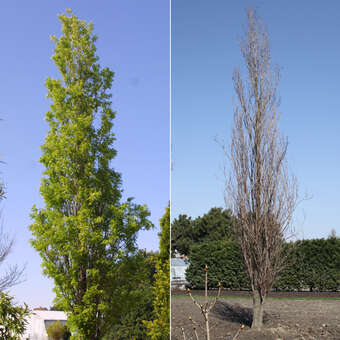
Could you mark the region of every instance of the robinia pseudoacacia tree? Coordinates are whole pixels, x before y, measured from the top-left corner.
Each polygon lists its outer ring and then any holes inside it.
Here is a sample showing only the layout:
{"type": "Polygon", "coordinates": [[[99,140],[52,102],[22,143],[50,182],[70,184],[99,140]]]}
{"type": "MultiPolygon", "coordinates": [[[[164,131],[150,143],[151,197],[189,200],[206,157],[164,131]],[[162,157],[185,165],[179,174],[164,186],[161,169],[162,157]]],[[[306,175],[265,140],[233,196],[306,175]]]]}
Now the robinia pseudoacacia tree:
{"type": "Polygon", "coordinates": [[[288,141],[278,132],[278,122],[279,116],[277,111],[279,103],[277,92],[279,77],[279,68],[272,66],[269,42],[267,33],[254,10],[247,10],[248,24],[245,37],[241,42],[241,51],[245,62],[248,78],[245,82],[241,79],[240,71],[236,69],[233,76],[234,86],[238,103],[234,109],[234,125],[230,150],[225,149],[231,164],[229,176],[226,177],[226,203],[236,218],[234,225],[235,234],[240,245],[250,281],[253,297],[253,318],[252,327],[259,329],[263,324],[263,304],[277,274],[284,264],[283,247],[285,241],[291,234],[291,220],[297,204],[298,196],[297,183],[295,177],[288,172],[286,158],[288,141]]]}
{"type": "Polygon", "coordinates": [[[45,169],[41,184],[40,191],[45,203],[45,208],[33,207],[31,216],[34,222],[30,227],[33,235],[32,244],[41,256],[45,275],[54,279],[57,305],[68,313],[68,323],[73,333],[73,339],[101,339],[113,325],[114,319],[119,313],[119,294],[123,289],[127,277],[132,276],[127,272],[126,259],[136,251],[136,237],[139,230],[152,228],[147,207],[135,204],[129,199],[122,204],[121,175],[113,169],[110,163],[117,153],[112,145],[115,138],[111,130],[115,113],[111,108],[110,91],[114,73],[107,68],[100,68],[95,45],[97,38],[92,32],[93,26],[77,18],[69,9],[67,13],[59,16],[62,26],[62,37],[51,36],[56,45],[53,59],[61,75],[60,79],[47,78],[46,85],[52,103],[45,117],[49,127],[40,160],[45,169]]]}

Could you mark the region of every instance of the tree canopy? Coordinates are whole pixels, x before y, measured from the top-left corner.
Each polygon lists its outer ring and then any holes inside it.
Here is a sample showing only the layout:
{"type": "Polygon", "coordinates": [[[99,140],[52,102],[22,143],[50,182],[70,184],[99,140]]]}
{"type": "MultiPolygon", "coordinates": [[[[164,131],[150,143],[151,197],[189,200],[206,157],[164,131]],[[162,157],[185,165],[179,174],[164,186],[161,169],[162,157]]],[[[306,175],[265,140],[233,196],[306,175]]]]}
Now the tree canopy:
{"type": "Polygon", "coordinates": [[[59,38],[52,36],[55,46],[55,52],[52,58],[61,74],[59,79],[46,78],[46,86],[52,103],[46,117],[49,128],[42,150],[41,163],[45,168],[41,184],[40,191],[45,203],[45,208],[33,207],[31,216],[34,223],[29,227],[33,234],[32,245],[41,255],[44,274],[54,279],[57,305],[68,313],[68,321],[77,339],[101,339],[120,317],[121,295],[132,276],[129,258],[136,253],[136,242],[137,232],[142,229],[149,229],[152,225],[148,218],[149,212],[146,206],[134,204],[132,198],[122,203],[121,175],[111,167],[111,162],[117,153],[113,146],[115,138],[112,130],[115,113],[111,107],[111,95],[110,90],[114,74],[109,68],[100,68],[95,45],[97,38],[93,33],[93,25],[77,18],[71,11],[59,16],[62,26],[62,34],[59,38]]]}
{"type": "Polygon", "coordinates": [[[174,219],[171,226],[171,249],[173,255],[176,250],[181,254],[189,255],[191,246],[199,243],[212,241],[233,239],[232,224],[232,219],[229,211],[218,207],[214,207],[209,210],[209,212],[200,217],[200,216],[194,219],[185,215],[179,215],[178,218],[174,219]]]}

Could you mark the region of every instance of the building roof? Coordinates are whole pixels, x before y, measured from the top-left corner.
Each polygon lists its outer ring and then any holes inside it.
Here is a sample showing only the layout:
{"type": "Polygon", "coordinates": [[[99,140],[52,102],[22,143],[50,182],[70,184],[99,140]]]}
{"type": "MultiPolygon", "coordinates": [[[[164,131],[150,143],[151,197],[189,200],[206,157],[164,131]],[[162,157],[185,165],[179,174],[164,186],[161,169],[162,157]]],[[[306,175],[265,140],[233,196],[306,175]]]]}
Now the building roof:
{"type": "Polygon", "coordinates": [[[62,311],[51,311],[39,310],[35,310],[30,314],[33,315],[34,315],[40,319],[45,320],[65,320],[66,322],[67,318],[66,313],[62,311]]]}

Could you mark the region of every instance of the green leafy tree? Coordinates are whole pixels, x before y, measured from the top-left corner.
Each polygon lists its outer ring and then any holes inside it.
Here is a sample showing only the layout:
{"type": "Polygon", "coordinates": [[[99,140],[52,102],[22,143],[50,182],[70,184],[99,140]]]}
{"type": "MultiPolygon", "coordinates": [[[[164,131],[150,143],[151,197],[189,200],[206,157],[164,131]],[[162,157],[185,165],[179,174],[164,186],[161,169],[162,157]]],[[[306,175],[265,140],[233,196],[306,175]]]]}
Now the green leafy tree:
{"type": "Polygon", "coordinates": [[[178,218],[173,220],[171,231],[171,239],[172,255],[177,250],[181,254],[189,256],[191,245],[212,241],[222,240],[229,240],[234,239],[232,228],[232,220],[230,211],[220,208],[214,207],[209,210],[209,212],[200,217],[200,216],[193,220],[185,215],[179,215],[178,218]]]}
{"type": "Polygon", "coordinates": [[[168,206],[164,215],[160,220],[161,232],[159,233],[160,239],[160,254],[159,259],[156,264],[155,282],[153,287],[154,295],[154,303],[153,301],[155,319],[150,321],[145,321],[145,324],[148,330],[147,335],[153,340],[168,340],[170,332],[170,245],[170,206],[168,206]]]}
{"type": "Polygon", "coordinates": [[[0,339],[13,340],[19,340],[23,334],[25,330],[27,323],[27,319],[30,312],[27,305],[23,306],[25,307],[15,306],[12,301],[14,299],[4,292],[0,292],[0,339]]]}
{"type": "Polygon", "coordinates": [[[177,217],[179,218],[174,219],[171,225],[171,248],[172,256],[174,256],[176,250],[178,253],[188,255],[189,254],[190,246],[193,242],[193,235],[192,228],[193,220],[185,214],[182,214],[177,217]]]}
{"type": "Polygon", "coordinates": [[[68,312],[68,320],[74,339],[101,339],[120,317],[121,294],[132,275],[129,257],[136,253],[136,240],[137,232],[142,229],[149,229],[152,225],[148,219],[149,213],[145,206],[134,204],[130,198],[122,204],[121,175],[110,167],[110,163],[117,153],[112,145],[115,138],[111,130],[115,113],[111,110],[110,91],[114,73],[107,68],[100,68],[95,45],[97,38],[92,32],[93,26],[77,18],[70,10],[69,15],[65,14],[59,16],[62,26],[62,37],[51,37],[56,44],[53,59],[61,75],[60,79],[47,79],[48,98],[53,101],[46,115],[49,130],[42,148],[42,156],[40,160],[45,169],[41,184],[40,191],[46,206],[40,209],[33,207],[31,216],[34,221],[30,228],[34,237],[31,242],[42,258],[44,274],[54,279],[57,307],[68,312]]]}

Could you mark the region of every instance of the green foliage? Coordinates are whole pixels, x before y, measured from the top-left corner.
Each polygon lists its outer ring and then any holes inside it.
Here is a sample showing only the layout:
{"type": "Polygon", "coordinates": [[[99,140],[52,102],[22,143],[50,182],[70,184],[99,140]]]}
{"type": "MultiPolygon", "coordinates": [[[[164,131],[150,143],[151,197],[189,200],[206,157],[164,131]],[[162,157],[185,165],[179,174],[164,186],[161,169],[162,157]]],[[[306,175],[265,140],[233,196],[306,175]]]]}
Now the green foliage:
{"type": "Polygon", "coordinates": [[[190,252],[190,264],[186,273],[186,278],[194,289],[204,289],[204,285],[205,265],[208,265],[209,271],[209,278],[208,287],[213,288],[217,288],[220,281],[223,288],[234,289],[245,289],[249,288],[249,281],[239,246],[235,241],[229,241],[221,240],[219,241],[212,241],[199,244],[192,246],[190,252]]]}
{"type": "Polygon", "coordinates": [[[119,324],[115,324],[113,328],[108,337],[104,339],[117,340],[123,340],[128,339],[141,340],[146,339],[147,335],[146,333],[147,331],[145,326],[143,320],[147,319],[151,319],[153,315],[153,296],[152,285],[148,286],[143,289],[139,289],[135,291],[133,295],[135,298],[133,304],[129,304],[129,308],[123,315],[121,320],[119,324]]]}
{"type": "Polygon", "coordinates": [[[0,292],[0,339],[13,340],[19,340],[23,334],[25,330],[27,323],[27,319],[30,312],[27,305],[23,306],[25,307],[15,306],[12,301],[14,299],[4,292],[0,292]]]}
{"type": "Polygon", "coordinates": [[[153,320],[145,320],[144,323],[147,328],[147,335],[152,340],[168,340],[170,332],[170,266],[169,249],[170,227],[170,207],[168,206],[164,215],[160,220],[161,229],[160,238],[160,255],[156,265],[155,281],[153,287],[154,300],[153,302],[154,316],[153,320]]]}
{"type": "Polygon", "coordinates": [[[171,227],[171,247],[172,257],[174,254],[177,250],[180,254],[185,254],[185,255],[189,254],[190,246],[193,242],[193,237],[192,226],[193,220],[185,214],[183,215],[179,215],[178,218],[173,220],[171,227]]]}
{"type": "Polygon", "coordinates": [[[69,326],[64,325],[64,331],[63,338],[61,339],[65,340],[69,340],[71,337],[71,333],[68,327],[69,326]]]}
{"type": "MultiPolygon", "coordinates": [[[[273,289],[279,291],[309,290],[312,291],[333,291],[340,290],[340,238],[334,238],[322,239],[302,240],[285,244],[283,254],[287,259],[287,265],[278,275],[273,285],[273,289]]],[[[190,265],[185,276],[194,289],[204,289],[202,269],[207,264],[209,268],[209,287],[216,288],[220,280],[224,288],[239,290],[238,289],[249,288],[249,281],[239,247],[235,241],[225,241],[221,240],[192,245],[190,252],[190,265]]]]}
{"type": "Polygon", "coordinates": [[[171,233],[171,250],[173,255],[176,249],[181,254],[189,256],[191,245],[212,241],[223,240],[229,240],[234,239],[232,228],[232,219],[229,211],[218,208],[210,208],[209,212],[193,220],[185,215],[180,215],[172,222],[171,233]]]}
{"type": "Polygon", "coordinates": [[[155,266],[157,255],[153,253],[147,253],[143,251],[139,251],[135,256],[129,259],[135,272],[133,277],[131,277],[131,285],[123,289],[121,297],[121,309],[119,319],[113,326],[108,334],[102,338],[105,340],[123,340],[128,339],[143,340],[147,338],[147,329],[142,320],[150,320],[153,316],[153,300],[154,300],[152,284],[154,283],[154,277],[156,269],[155,266]]]}
{"type": "Polygon", "coordinates": [[[149,213],[146,206],[136,205],[129,198],[125,203],[121,203],[121,175],[109,167],[117,152],[113,147],[114,135],[111,131],[115,114],[111,109],[110,90],[114,74],[107,68],[101,69],[97,61],[95,42],[97,38],[92,32],[92,25],[80,20],[69,11],[70,15],[59,15],[62,26],[62,37],[51,37],[56,45],[53,59],[61,75],[60,79],[47,79],[48,98],[53,101],[46,115],[49,130],[44,144],[40,161],[45,168],[40,190],[45,202],[45,208],[40,209],[33,207],[31,216],[34,221],[30,228],[34,237],[31,243],[41,256],[45,275],[54,278],[57,306],[68,313],[68,323],[75,334],[72,339],[101,339],[121,316],[122,296],[133,280],[134,261],[129,260],[136,252],[136,240],[137,232],[142,229],[149,229],[152,225],[148,219],[149,213]]]}
{"type": "Polygon", "coordinates": [[[160,240],[160,259],[164,262],[169,259],[170,253],[170,203],[169,203],[165,213],[161,219],[160,220],[160,224],[161,230],[159,234],[160,240]]]}
{"type": "Polygon", "coordinates": [[[333,290],[335,291],[340,289],[340,238],[333,237],[326,239],[314,239],[297,241],[294,245],[294,249],[289,258],[290,265],[279,275],[274,287],[279,290],[287,289],[292,290],[306,289],[320,291],[333,290]]]}
{"type": "Polygon", "coordinates": [[[299,267],[302,268],[304,261],[303,255],[301,251],[298,247],[298,242],[290,242],[285,244],[282,255],[286,258],[286,265],[281,272],[279,272],[273,285],[273,289],[279,291],[279,290],[286,291],[300,290],[303,289],[303,284],[299,267]]]}
{"type": "Polygon", "coordinates": [[[145,321],[145,324],[148,330],[147,335],[153,340],[165,340],[169,339],[170,329],[170,278],[169,274],[170,270],[170,260],[164,261],[166,262],[158,261],[156,267],[157,272],[155,275],[155,283],[153,288],[154,296],[154,300],[153,305],[154,309],[155,319],[151,321],[145,321]]]}
{"type": "Polygon", "coordinates": [[[59,321],[55,321],[57,322],[52,322],[46,329],[48,337],[52,339],[53,340],[62,340],[64,336],[66,330],[62,323],[59,321]]]}

